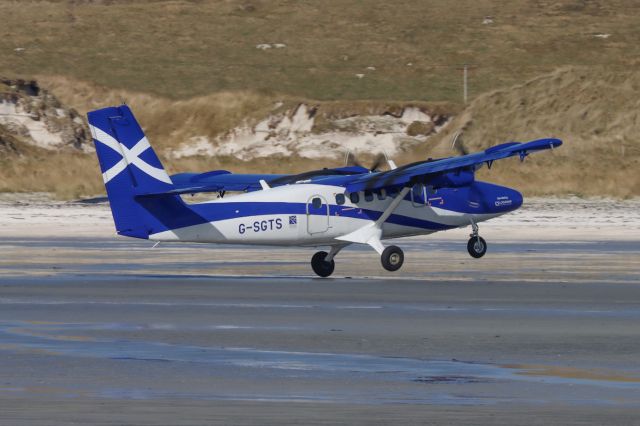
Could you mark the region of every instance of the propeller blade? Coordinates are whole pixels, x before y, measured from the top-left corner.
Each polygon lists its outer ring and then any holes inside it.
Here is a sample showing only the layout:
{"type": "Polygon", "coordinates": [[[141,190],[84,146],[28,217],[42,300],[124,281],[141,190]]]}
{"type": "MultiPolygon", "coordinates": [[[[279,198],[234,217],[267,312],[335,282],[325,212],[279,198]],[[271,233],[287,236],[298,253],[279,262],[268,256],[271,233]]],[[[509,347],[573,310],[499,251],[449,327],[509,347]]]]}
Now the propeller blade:
{"type": "Polygon", "coordinates": [[[348,150],[345,160],[345,166],[357,166],[362,167],[361,163],[357,160],[356,156],[353,152],[349,151],[348,150]]]}
{"type": "Polygon", "coordinates": [[[383,152],[378,153],[374,158],[372,164],[368,167],[362,164],[358,159],[355,153],[348,151],[345,158],[345,166],[354,166],[363,167],[368,169],[372,172],[379,171],[380,167],[386,163],[390,163],[389,162],[386,156],[383,152]]]}
{"type": "Polygon", "coordinates": [[[379,153],[375,158],[373,163],[369,169],[371,172],[378,171],[379,167],[383,164],[386,163],[386,157],[383,153],[379,153]]]}

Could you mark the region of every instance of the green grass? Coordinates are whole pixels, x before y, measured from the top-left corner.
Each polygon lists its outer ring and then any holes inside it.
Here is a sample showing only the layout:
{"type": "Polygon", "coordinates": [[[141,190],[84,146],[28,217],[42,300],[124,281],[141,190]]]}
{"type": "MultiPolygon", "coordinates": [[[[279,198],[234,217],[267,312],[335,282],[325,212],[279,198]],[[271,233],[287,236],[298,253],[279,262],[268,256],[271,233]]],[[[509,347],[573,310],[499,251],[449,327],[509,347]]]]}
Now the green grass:
{"type": "Polygon", "coordinates": [[[350,100],[361,99],[396,100],[461,101],[461,63],[475,64],[470,74],[470,96],[523,81],[563,65],[605,65],[612,70],[627,69],[640,54],[639,3],[622,0],[500,1],[478,0],[418,0],[402,2],[375,0],[322,0],[172,1],[16,1],[0,0],[0,74],[11,76],[63,75],[115,88],[151,93],[173,98],[184,98],[221,91],[249,90],[322,100],[350,100]],[[286,43],[285,49],[257,50],[258,43],[286,43]],[[485,15],[494,16],[494,25],[481,24],[485,15]],[[597,32],[613,34],[605,40],[592,37],[597,32]],[[14,52],[15,47],[27,48],[24,52],[14,52]],[[360,80],[354,76],[361,72],[366,76],[360,80]]]}

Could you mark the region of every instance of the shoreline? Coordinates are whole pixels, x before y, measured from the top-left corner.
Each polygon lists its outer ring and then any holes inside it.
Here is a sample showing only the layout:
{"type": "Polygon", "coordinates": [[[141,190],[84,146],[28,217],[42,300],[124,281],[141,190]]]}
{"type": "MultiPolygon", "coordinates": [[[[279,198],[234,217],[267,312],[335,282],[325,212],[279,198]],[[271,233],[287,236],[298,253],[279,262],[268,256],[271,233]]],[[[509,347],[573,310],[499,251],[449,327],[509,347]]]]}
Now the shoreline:
{"type": "MultiPolygon", "coordinates": [[[[605,199],[582,199],[575,197],[555,198],[529,198],[519,210],[480,224],[481,235],[493,240],[506,241],[519,241],[533,238],[548,241],[640,241],[640,199],[621,200],[605,199]]],[[[0,199],[0,237],[34,238],[41,237],[107,238],[118,237],[113,226],[112,217],[107,203],[87,204],[75,201],[53,201],[45,194],[1,194],[0,199]]],[[[465,238],[469,231],[467,227],[418,237],[408,237],[408,239],[422,239],[447,240],[465,238]]]]}

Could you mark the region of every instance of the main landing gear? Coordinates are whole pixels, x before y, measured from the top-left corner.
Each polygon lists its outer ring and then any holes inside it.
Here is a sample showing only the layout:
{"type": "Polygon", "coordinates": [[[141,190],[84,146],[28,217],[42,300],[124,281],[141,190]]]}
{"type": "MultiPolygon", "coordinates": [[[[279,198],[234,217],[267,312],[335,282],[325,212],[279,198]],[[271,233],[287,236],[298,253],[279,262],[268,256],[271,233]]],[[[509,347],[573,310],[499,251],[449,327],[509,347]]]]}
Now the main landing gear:
{"type": "MultiPolygon", "coordinates": [[[[316,274],[321,277],[328,277],[333,273],[335,266],[334,256],[347,245],[340,246],[333,246],[329,252],[321,251],[315,253],[311,260],[311,267],[316,274]]],[[[390,246],[382,249],[381,258],[382,266],[388,271],[397,271],[403,265],[404,259],[404,253],[398,246],[390,246]]]]}
{"type": "Polygon", "coordinates": [[[480,258],[484,256],[487,250],[487,246],[486,242],[483,238],[479,236],[479,229],[477,224],[472,219],[471,223],[472,227],[472,234],[470,234],[470,238],[467,244],[467,249],[470,255],[475,258],[480,258]]]}
{"type": "Polygon", "coordinates": [[[403,265],[404,257],[404,253],[399,247],[395,246],[390,246],[385,248],[381,255],[381,261],[382,265],[386,270],[391,272],[396,271],[403,265]]]}
{"type": "Polygon", "coordinates": [[[385,248],[381,241],[383,234],[382,227],[385,222],[400,203],[409,192],[411,187],[405,185],[393,199],[376,221],[368,223],[354,231],[336,238],[336,239],[346,242],[339,245],[333,245],[329,253],[323,252],[319,252],[314,255],[311,262],[312,267],[315,273],[323,277],[329,276],[334,270],[333,258],[336,253],[346,246],[352,243],[369,244],[381,257],[381,262],[383,267],[389,271],[396,271],[402,266],[404,259],[404,255],[402,250],[395,246],[390,246],[385,248]]]}
{"type": "Polygon", "coordinates": [[[311,260],[311,265],[313,270],[318,276],[323,277],[328,277],[333,273],[335,266],[334,256],[341,250],[349,244],[333,245],[328,253],[324,251],[316,252],[313,256],[311,260]]]}
{"type": "Polygon", "coordinates": [[[311,261],[311,265],[313,270],[318,276],[322,277],[326,277],[330,276],[333,272],[335,267],[335,261],[332,259],[328,261],[326,260],[328,253],[324,251],[319,251],[313,255],[311,261]]]}

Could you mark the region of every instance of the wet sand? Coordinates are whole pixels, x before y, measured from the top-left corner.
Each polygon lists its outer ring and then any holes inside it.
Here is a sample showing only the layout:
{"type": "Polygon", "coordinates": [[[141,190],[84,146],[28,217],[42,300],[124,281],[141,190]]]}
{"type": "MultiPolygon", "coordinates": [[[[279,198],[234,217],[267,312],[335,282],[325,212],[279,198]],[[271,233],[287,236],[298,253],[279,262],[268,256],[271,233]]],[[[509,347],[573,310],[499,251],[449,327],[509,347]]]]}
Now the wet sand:
{"type": "MultiPolygon", "coordinates": [[[[620,225],[588,220],[578,224],[581,231],[561,239],[553,224],[538,226],[536,235],[517,232],[516,222],[485,223],[490,251],[481,261],[469,258],[465,250],[466,230],[398,241],[406,252],[406,265],[396,274],[383,271],[374,252],[361,247],[340,253],[334,279],[313,279],[307,262],[314,249],[272,249],[229,246],[165,245],[152,249],[150,243],[109,237],[105,220],[79,236],[64,234],[70,225],[51,227],[45,236],[2,230],[0,244],[0,424],[332,424],[640,424],[640,244],[631,231],[617,239],[620,225]]],[[[97,217],[105,212],[99,208],[86,210],[97,217]]]]}

